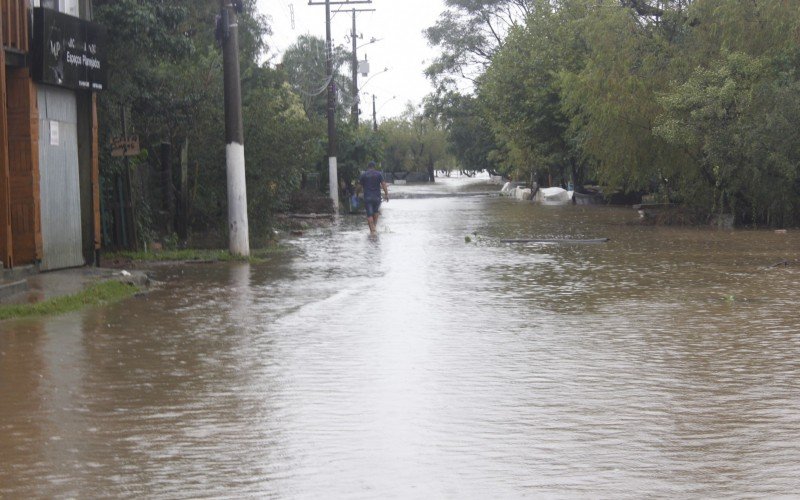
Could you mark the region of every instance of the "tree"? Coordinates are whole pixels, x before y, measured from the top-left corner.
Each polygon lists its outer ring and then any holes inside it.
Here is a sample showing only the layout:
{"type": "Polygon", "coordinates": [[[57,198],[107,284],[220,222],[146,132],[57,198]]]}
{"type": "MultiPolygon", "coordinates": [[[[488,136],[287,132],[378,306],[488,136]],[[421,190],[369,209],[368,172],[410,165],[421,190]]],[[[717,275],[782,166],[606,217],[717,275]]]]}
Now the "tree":
{"type": "Polygon", "coordinates": [[[608,186],[626,191],[647,190],[658,184],[673,183],[686,159],[680,150],[652,134],[654,123],[662,109],[655,95],[670,86],[672,62],[678,52],[660,25],[642,20],[632,9],[616,7],[616,2],[607,2],[596,5],[592,2],[576,2],[561,13],[570,15],[570,21],[565,24],[568,30],[575,30],[586,47],[585,57],[578,66],[561,72],[559,77],[564,114],[570,118],[570,130],[584,159],[592,164],[597,178],[608,186]]]}
{"type": "MultiPolygon", "coordinates": [[[[281,65],[294,91],[302,96],[307,115],[325,119],[327,115],[327,92],[328,84],[325,43],[323,39],[308,35],[303,35],[284,52],[281,65]]],[[[337,106],[336,113],[337,117],[345,117],[352,105],[352,94],[341,89],[349,89],[353,86],[351,78],[342,72],[342,68],[351,61],[351,53],[341,46],[336,46],[333,51],[333,72],[337,90],[336,97],[337,106]]]]}
{"type": "Polygon", "coordinates": [[[798,197],[800,150],[800,81],[794,73],[773,74],[767,61],[740,53],[732,53],[724,60],[716,62],[709,68],[698,68],[684,84],[662,95],[660,100],[667,109],[654,132],[669,141],[690,151],[698,166],[697,175],[688,177],[697,183],[692,201],[706,212],[732,213],[740,223],[790,224],[797,222],[798,197]]]}
{"type": "Polygon", "coordinates": [[[322,130],[307,118],[300,98],[281,77],[276,71],[262,67],[254,79],[254,89],[246,94],[243,102],[245,132],[249,221],[253,229],[262,233],[271,227],[271,215],[279,211],[287,211],[290,195],[300,188],[302,175],[312,169],[316,161],[323,153],[319,140],[322,130]]]}
{"type": "MultiPolygon", "coordinates": [[[[214,36],[215,21],[220,9],[217,0],[163,2],[159,0],[97,0],[95,4],[95,17],[100,23],[113,27],[117,35],[109,39],[108,91],[101,93],[99,111],[101,143],[106,145],[110,137],[121,135],[121,109],[128,109],[129,132],[138,134],[145,153],[132,161],[133,192],[140,238],[144,240],[164,236],[162,198],[174,194],[169,191],[171,184],[161,177],[161,170],[156,152],[163,142],[171,144],[174,159],[183,142],[188,140],[191,223],[196,230],[225,232],[226,192],[223,122],[223,103],[221,54],[214,36]]],[[[258,64],[266,48],[264,37],[269,31],[264,17],[257,14],[254,0],[245,0],[239,17],[240,57],[244,114],[249,176],[252,180],[250,215],[254,230],[262,229],[271,212],[281,207],[289,191],[297,188],[300,171],[313,166],[321,131],[304,118],[298,118],[299,102],[278,72],[258,64]]],[[[108,205],[117,198],[115,177],[124,164],[105,153],[101,157],[101,174],[108,205]]]]}
{"type": "Polygon", "coordinates": [[[480,81],[478,91],[490,124],[498,139],[508,150],[509,168],[530,174],[543,182],[551,176],[564,184],[577,174],[575,151],[571,147],[568,131],[568,119],[563,115],[558,76],[569,58],[561,57],[563,51],[557,40],[558,19],[547,2],[539,2],[532,14],[528,16],[525,27],[513,28],[504,46],[496,55],[490,67],[480,81]]]}
{"type": "Polygon", "coordinates": [[[385,163],[384,168],[392,172],[406,171],[425,172],[430,182],[435,182],[435,170],[449,170],[453,163],[453,158],[448,151],[446,131],[430,117],[417,112],[413,107],[409,106],[402,117],[386,121],[380,126],[386,142],[384,159],[385,163]]]}
{"type": "Polygon", "coordinates": [[[473,81],[482,73],[489,64],[493,56],[501,47],[506,33],[530,13],[532,0],[445,0],[447,8],[442,14],[435,25],[425,30],[425,35],[431,45],[440,47],[443,53],[427,68],[426,73],[436,86],[445,89],[454,82],[453,77],[464,78],[473,81]]]}
{"type": "Polygon", "coordinates": [[[450,91],[436,96],[429,97],[426,104],[425,114],[432,117],[441,124],[446,132],[449,153],[453,156],[462,172],[469,174],[485,170],[497,176],[501,168],[503,155],[482,109],[480,101],[472,96],[450,91]]]}

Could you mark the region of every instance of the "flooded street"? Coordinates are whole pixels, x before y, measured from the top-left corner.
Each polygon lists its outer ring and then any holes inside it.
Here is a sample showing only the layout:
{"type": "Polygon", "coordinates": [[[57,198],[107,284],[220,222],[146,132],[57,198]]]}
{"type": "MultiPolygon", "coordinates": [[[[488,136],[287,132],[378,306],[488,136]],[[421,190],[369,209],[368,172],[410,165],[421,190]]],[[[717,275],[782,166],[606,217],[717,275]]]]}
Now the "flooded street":
{"type": "MultiPolygon", "coordinates": [[[[292,250],[262,264],[214,264],[159,267],[155,277],[166,284],[145,297],[54,318],[0,323],[0,498],[201,498],[516,498],[769,497],[800,495],[800,266],[769,267],[782,260],[800,258],[800,232],[730,231],[643,227],[632,208],[538,206],[497,196],[396,198],[384,205],[377,238],[370,238],[362,216],[346,216],[331,228],[312,230],[288,242],[292,250]],[[502,243],[507,238],[611,238],[608,243],[588,245],[502,243]]],[[[416,195],[481,187],[446,178],[435,187],[390,186],[392,194],[416,195]]]]}

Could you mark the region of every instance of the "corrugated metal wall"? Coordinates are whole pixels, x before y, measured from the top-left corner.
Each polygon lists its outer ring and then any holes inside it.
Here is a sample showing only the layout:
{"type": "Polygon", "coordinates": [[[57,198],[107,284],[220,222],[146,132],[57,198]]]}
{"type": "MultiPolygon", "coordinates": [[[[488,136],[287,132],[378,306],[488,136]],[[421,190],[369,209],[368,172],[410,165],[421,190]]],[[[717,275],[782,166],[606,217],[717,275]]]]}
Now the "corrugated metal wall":
{"type": "Polygon", "coordinates": [[[41,213],[43,253],[41,268],[47,270],[79,266],[83,266],[79,179],[78,151],[77,142],[77,110],[75,94],[71,91],[45,86],[41,86],[38,90],[40,145],[41,213]]]}

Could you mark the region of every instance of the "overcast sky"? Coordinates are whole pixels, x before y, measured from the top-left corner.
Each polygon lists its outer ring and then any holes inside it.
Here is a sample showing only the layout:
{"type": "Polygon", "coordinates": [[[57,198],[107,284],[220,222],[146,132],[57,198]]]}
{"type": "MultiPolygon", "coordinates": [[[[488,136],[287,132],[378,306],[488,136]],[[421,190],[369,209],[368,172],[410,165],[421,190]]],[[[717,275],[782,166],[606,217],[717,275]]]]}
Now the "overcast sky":
{"type": "MultiPolygon", "coordinates": [[[[375,12],[357,13],[357,32],[364,37],[358,41],[360,46],[374,37],[380,41],[358,48],[358,58],[363,61],[365,53],[370,63],[370,74],[366,77],[359,75],[359,86],[361,90],[361,120],[372,120],[372,94],[377,95],[378,120],[399,115],[409,101],[417,105],[424,96],[432,91],[432,87],[423,74],[424,69],[437,54],[436,50],[428,46],[422,32],[426,28],[432,26],[444,9],[443,0],[373,0],[371,4],[331,5],[333,44],[351,47],[348,37],[352,27],[352,9],[375,9],[375,12]],[[388,71],[381,73],[385,67],[388,71]]],[[[296,41],[298,36],[306,34],[325,39],[325,5],[309,5],[307,0],[258,0],[258,7],[260,12],[271,17],[274,35],[268,39],[273,64],[278,62],[283,51],[296,41]]]]}

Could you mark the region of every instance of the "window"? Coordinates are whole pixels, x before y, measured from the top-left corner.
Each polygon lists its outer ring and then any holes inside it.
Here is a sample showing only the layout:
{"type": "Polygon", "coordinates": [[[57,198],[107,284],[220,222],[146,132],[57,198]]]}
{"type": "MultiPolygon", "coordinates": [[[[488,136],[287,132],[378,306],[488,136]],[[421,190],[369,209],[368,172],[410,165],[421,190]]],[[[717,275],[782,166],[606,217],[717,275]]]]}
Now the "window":
{"type": "Polygon", "coordinates": [[[59,11],[74,16],[79,17],[79,0],[34,0],[33,3],[34,8],[39,6],[59,11]]]}

